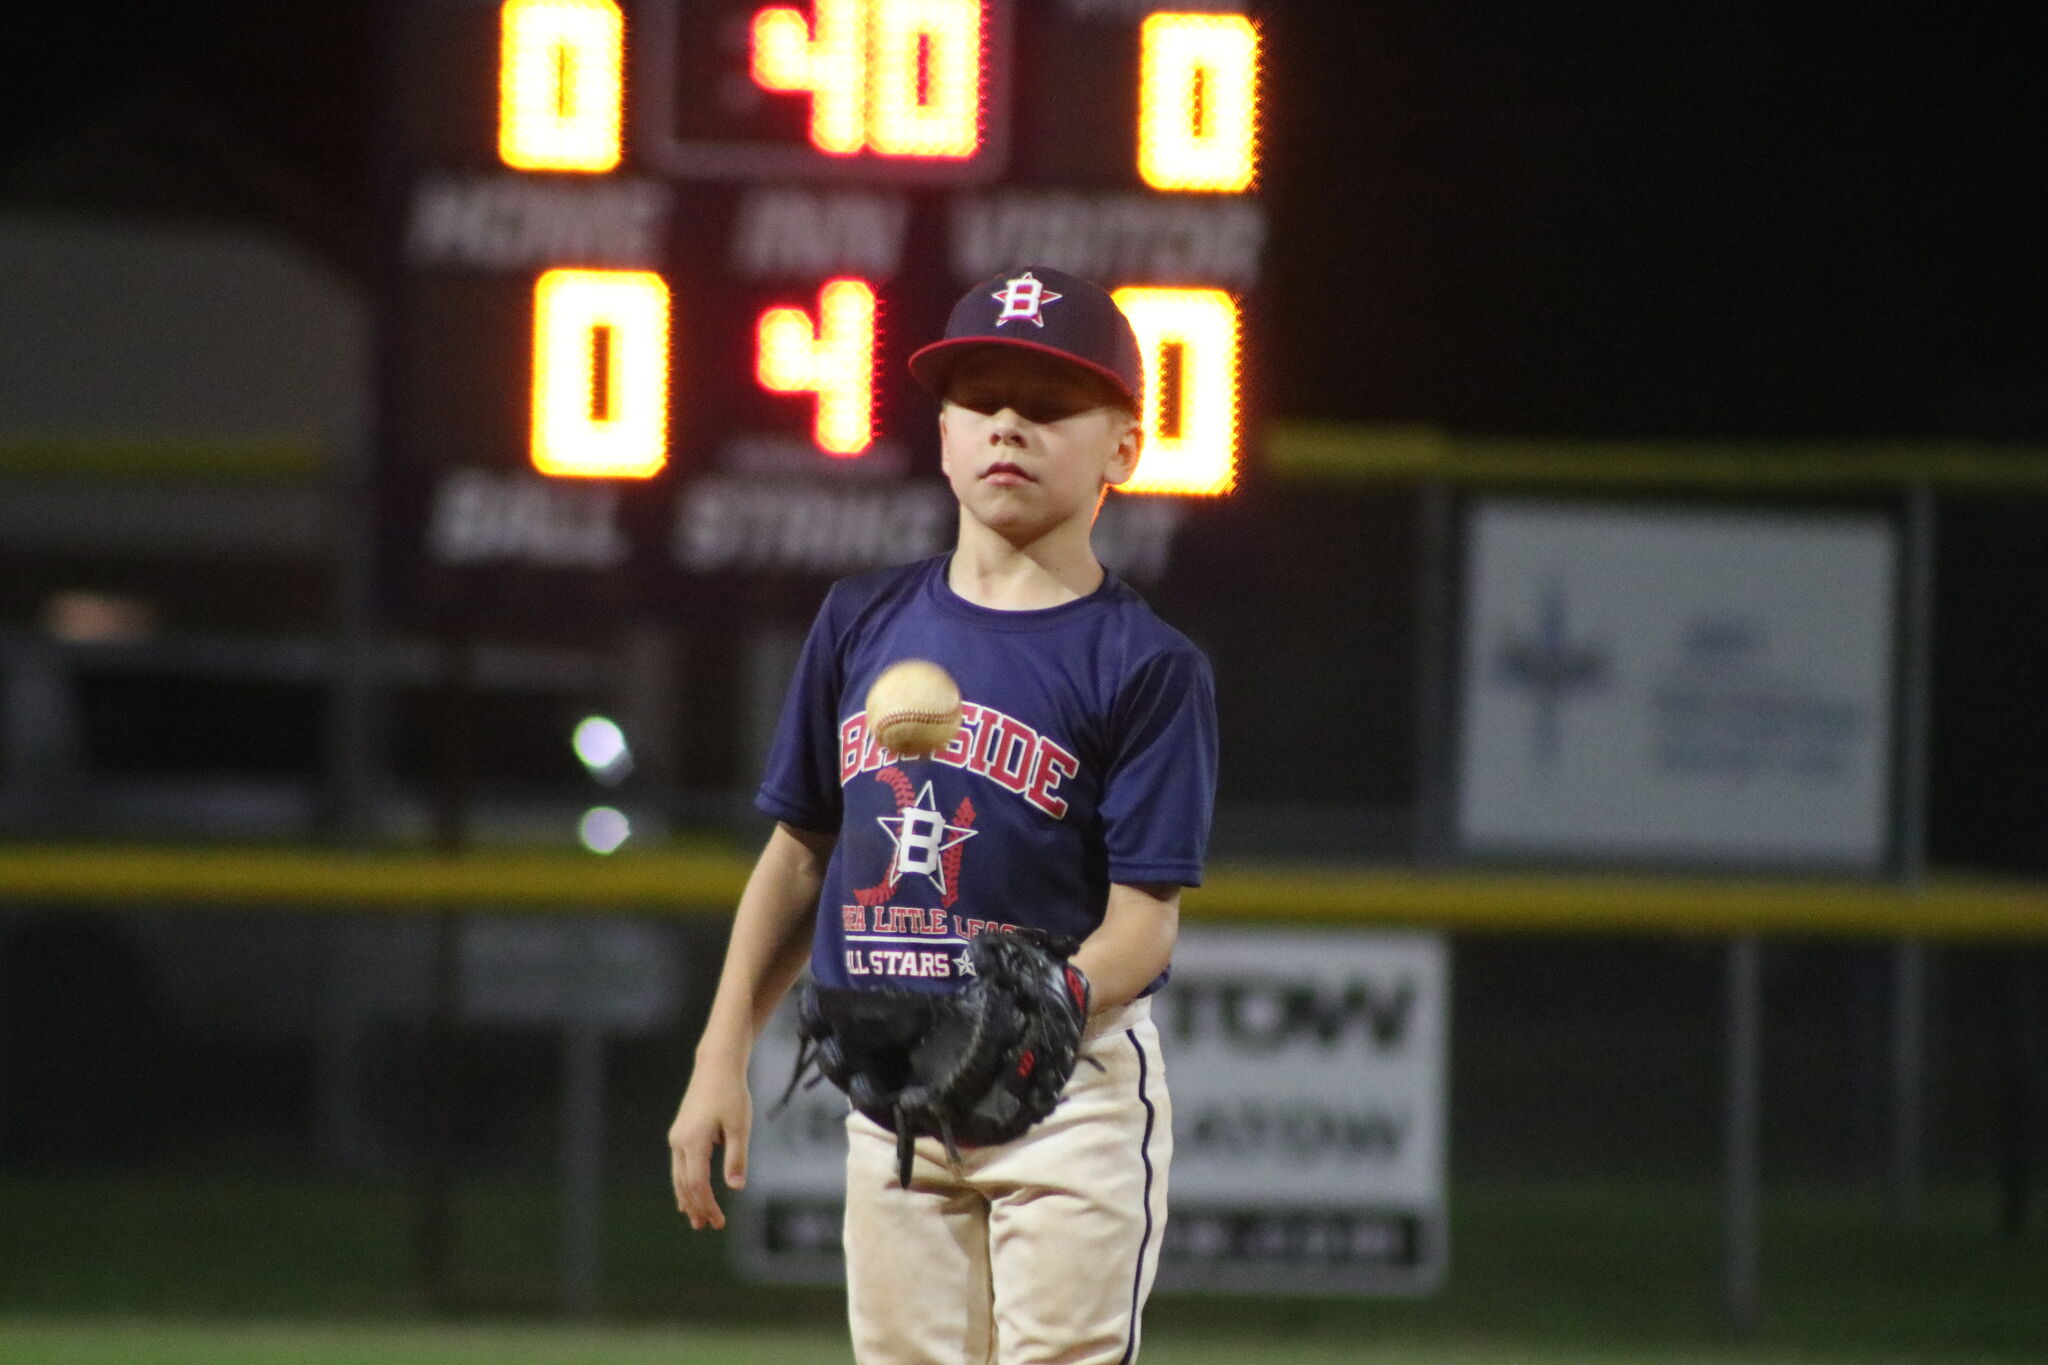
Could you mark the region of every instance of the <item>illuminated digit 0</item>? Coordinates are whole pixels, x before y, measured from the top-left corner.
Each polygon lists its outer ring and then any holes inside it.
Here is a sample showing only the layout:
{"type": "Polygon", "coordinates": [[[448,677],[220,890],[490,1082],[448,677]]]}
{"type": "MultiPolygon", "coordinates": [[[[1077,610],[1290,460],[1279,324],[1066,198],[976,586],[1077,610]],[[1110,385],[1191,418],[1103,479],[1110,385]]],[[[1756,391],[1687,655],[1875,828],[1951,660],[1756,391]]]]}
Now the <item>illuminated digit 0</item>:
{"type": "Polygon", "coordinates": [[[979,0],[876,0],[871,57],[871,148],[880,155],[943,158],[969,158],[979,149],[982,66],[982,5],[979,0]]]}
{"type": "Polygon", "coordinates": [[[650,272],[556,269],[541,274],[536,287],[531,463],[544,475],[646,479],[664,467],[667,452],[670,295],[663,278],[650,272]]]}
{"type": "Polygon", "coordinates": [[[1119,488],[1128,493],[1215,495],[1229,492],[1235,483],[1239,389],[1240,322],[1238,306],[1229,294],[1213,289],[1135,287],[1115,290],[1114,299],[1129,319],[1139,341],[1143,365],[1145,449],[1136,474],[1119,488]]]}
{"type": "Polygon", "coordinates": [[[501,11],[499,150],[504,163],[517,169],[598,172],[612,170],[621,160],[623,18],[614,0],[506,0],[501,11]]]}
{"type": "Polygon", "coordinates": [[[815,24],[794,8],[774,7],[758,11],[752,22],[751,74],[755,82],[768,91],[809,93],[812,103],[809,138],[820,150],[837,155],[855,154],[865,145],[866,0],[814,0],[815,24]]]}
{"type": "Polygon", "coordinates": [[[1139,170],[1146,183],[1156,189],[1239,193],[1250,187],[1256,175],[1256,121],[1259,54],[1257,30],[1246,16],[1230,14],[1154,13],[1142,25],[1139,112],[1139,170]]]}
{"type": "Polygon", "coordinates": [[[839,457],[859,455],[872,443],[877,302],[872,286],[858,279],[839,279],[828,282],[820,292],[817,323],[801,308],[772,308],[761,315],[757,331],[757,377],[763,386],[778,393],[813,393],[817,400],[814,435],[817,447],[839,457]]]}

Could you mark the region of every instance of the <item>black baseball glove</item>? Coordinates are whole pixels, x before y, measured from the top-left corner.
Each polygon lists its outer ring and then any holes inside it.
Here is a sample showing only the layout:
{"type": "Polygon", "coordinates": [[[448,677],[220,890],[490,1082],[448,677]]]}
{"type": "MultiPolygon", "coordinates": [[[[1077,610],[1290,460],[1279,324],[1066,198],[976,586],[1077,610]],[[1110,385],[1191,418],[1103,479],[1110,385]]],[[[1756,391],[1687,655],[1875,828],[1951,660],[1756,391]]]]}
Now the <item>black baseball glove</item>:
{"type": "Polygon", "coordinates": [[[1066,959],[1075,945],[1037,932],[987,930],[968,942],[972,978],[963,990],[942,994],[899,990],[822,988],[807,982],[799,1003],[799,1057],[783,1102],[793,1093],[811,1065],[848,1094],[854,1108],[897,1136],[900,1185],[908,1187],[916,1137],[937,1136],[957,1161],[960,1144],[988,1146],[1013,1140],[1053,1111],[1075,1067],[1089,1003],[1088,979],[1066,959]]]}

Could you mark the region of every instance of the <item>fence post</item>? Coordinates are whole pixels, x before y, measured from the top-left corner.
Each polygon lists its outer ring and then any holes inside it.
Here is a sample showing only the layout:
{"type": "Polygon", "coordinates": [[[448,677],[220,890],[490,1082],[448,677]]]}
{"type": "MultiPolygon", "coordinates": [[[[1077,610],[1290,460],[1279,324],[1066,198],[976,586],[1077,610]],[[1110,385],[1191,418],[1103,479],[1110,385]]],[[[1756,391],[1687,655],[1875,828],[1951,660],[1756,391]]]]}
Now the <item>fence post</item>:
{"type": "Polygon", "coordinates": [[[1738,1335],[1752,1334],[1760,1322],[1760,1138],[1761,1116],[1762,947],[1760,936],[1753,932],[1734,937],[1727,949],[1726,1038],[1726,1089],[1724,1099],[1724,1303],[1731,1329],[1738,1335]]]}

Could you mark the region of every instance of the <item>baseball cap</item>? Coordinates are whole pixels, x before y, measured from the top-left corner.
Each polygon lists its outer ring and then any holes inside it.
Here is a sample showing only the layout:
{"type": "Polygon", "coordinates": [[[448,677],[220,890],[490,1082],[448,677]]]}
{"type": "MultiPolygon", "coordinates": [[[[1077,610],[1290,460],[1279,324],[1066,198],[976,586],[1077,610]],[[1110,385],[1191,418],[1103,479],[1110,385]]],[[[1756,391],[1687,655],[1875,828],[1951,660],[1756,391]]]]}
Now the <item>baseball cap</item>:
{"type": "Polygon", "coordinates": [[[1131,325],[1108,292],[1089,280],[1048,267],[1030,267],[996,275],[968,290],[953,306],[943,338],[916,351],[908,361],[914,377],[936,396],[943,397],[951,370],[972,350],[995,345],[1034,350],[1071,361],[1109,381],[1137,410],[1143,385],[1139,347],[1131,325]]]}

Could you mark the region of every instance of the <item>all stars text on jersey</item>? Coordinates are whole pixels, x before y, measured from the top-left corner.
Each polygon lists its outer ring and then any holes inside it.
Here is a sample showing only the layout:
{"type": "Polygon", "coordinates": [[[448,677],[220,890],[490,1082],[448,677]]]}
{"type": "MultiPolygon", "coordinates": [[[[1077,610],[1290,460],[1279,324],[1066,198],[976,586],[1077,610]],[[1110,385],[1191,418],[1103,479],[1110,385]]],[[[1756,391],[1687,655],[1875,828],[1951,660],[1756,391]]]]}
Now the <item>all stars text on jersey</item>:
{"type": "Polygon", "coordinates": [[[849,977],[874,976],[901,976],[927,978],[949,978],[956,974],[956,967],[960,965],[953,956],[945,952],[889,949],[845,949],[844,957],[849,977]]]}
{"type": "Polygon", "coordinates": [[[973,974],[972,959],[965,949],[966,941],[983,932],[1016,931],[1018,926],[1005,922],[967,918],[921,907],[844,905],[841,909],[842,924],[849,940],[870,941],[891,938],[910,947],[848,947],[842,950],[848,977],[883,976],[946,978],[973,974]],[[918,941],[921,936],[934,936],[948,946],[935,952],[918,941]]]}
{"type": "MultiPolygon", "coordinates": [[[[950,743],[931,757],[935,761],[976,773],[1023,798],[1031,805],[1055,819],[1063,818],[1069,804],[1056,793],[1062,782],[1081,771],[1078,758],[1055,741],[1023,722],[990,707],[965,701],[962,724],[950,743]]],[[[862,710],[841,722],[841,784],[899,760],[875,740],[862,710]]]]}

